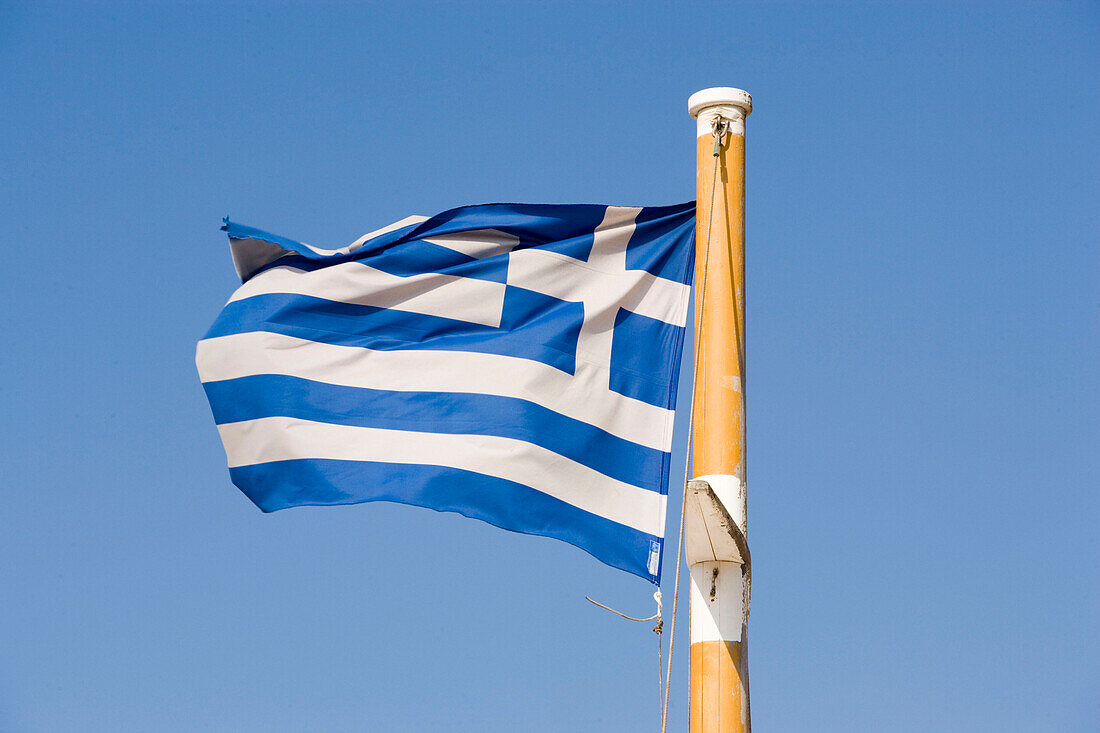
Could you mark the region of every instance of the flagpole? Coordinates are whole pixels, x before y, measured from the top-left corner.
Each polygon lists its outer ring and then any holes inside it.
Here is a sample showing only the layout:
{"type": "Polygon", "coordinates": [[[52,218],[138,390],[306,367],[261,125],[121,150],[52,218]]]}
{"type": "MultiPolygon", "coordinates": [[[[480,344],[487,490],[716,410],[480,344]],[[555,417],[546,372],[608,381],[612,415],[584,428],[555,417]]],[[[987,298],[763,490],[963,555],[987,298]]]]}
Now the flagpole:
{"type": "Polygon", "coordinates": [[[697,121],[697,213],[695,289],[696,339],[693,435],[693,481],[689,483],[685,504],[685,550],[690,572],[690,733],[744,733],[750,730],[747,654],[747,617],[750,577],[746,532],[745,443],[744,195],[745,119],[752,111],[751,95],[739,89],[720,87],[701,90],[689,98],[689,112],[697,121]]]}

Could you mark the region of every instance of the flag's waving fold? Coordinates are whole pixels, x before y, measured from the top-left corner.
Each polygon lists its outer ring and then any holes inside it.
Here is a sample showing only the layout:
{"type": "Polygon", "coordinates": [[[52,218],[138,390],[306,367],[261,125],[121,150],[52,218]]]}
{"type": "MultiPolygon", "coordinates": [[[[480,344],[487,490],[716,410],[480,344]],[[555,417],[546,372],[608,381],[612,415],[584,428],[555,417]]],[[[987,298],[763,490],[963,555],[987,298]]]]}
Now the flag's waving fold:
{"type": "Polygon", "coordinates": [[[509,530],[562,538],[609,564],[658,582],[678,369],[688,315],[695,209],[693,203],[664,207],[496,204],[458,208],[428,219],[413,216],[337,250],[323,250],[227,221],[234,263],[243,281],[196,350],[198,367],[226,450],[232,480],[263,510],[386,500],[463,513],[509,530]]]}

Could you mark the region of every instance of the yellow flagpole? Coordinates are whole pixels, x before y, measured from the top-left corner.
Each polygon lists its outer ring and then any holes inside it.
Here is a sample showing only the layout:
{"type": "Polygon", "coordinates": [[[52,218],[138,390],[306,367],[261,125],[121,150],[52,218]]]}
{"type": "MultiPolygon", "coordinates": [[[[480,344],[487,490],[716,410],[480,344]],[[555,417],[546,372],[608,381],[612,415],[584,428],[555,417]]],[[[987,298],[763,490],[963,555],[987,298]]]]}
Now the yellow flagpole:
{"type": "Polygon", "coordinates": [[[746,541],[745,427],[744,208],[745,119],[752,110],[751,97],[742,90],[724,87],[701,90],[689,99],[689,111],[697,121],[696,342],[693,441],[693,476],[685,504],[685,549],[691,577],[690,608],[690,733],[742,733],[750,730],[746,628],[750,574],[746,541]]]}

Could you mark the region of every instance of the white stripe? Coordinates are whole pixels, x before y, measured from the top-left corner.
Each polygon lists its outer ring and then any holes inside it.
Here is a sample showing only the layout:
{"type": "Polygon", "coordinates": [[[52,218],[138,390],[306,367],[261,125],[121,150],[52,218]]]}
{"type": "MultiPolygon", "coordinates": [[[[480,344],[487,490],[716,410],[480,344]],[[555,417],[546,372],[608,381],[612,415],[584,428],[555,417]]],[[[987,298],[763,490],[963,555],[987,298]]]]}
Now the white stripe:
{"type": "Polygon", "coordinates": [[[374,238],[403,227],[427,221],[429,217],[418,215],[411,215],[401,220],[363,235],[350,245],[334,250],[323,249],[306,244],[304,246],[319,254],[329,256],[347,254],[363,245],[374,238]]]}
{"type": "Polygon", "coordinates": [[[503,308],[506,286],[502,283],[435,273],[427,273],[403,277],[390,274],[359,262],[349,262],[308,271],[288,266],[274,267],[257,275],[244,284],[234,293],[229,302],[264,294],[283,293],[310,296],[333,301],[386,308],[471,322],[499,328],[503,308]]]}
{"type": "Polygon", "coordinates": [[[532,248],[513,252],[510,256],[508,278],[509,283],[565,300],[606,302],[608,307],[622,307],[632,312],[681,327],[687,323],[687,308],[690,286],[654,276],[641,270],[628,270],[618,273],[603,271],[585,262],[551,251],[532,248]]]}
{"type": "Polygon", "coordinates": [[[744,609],[744,577],[741,564],[730,562],[701,562],[690,566],[691,581],[690,586],[689,636],[691,644],[712,641],[741,642],[742,638],[742,627],[746,620],[744,609]]]}
{"type": "Polygon", "coordinates": [[[713,474],[694,477],[694,480],[700,480],[708,482],[730,516],[743,533],[747,523],[747,498],[745,485],[738,476],[729,474],[713,474]]]}
{"type": "Polygon", "coordinates": [[[366,348],[327,344],[269,332],[249,332],[202,340],[198,343],[196,360],[200,377],[204,383],[261,374],[275,374],[292,376],[338,385],[384,390],[477,393],[524,399],[597,427],[626,440],[663,451],[671,450],[673,411],[658,407],[607,390],[607,372],[578,361],[575,376],[535,361],[513,357],[470,352],[415,350],[374,351],[366,348]]]}
{"type": "Polygon", "coordinates": [[[653,535],[663,535],[659,522],[666,497],[616,480],[534,444],[514,439],[491,436],[442,434],[339,425],[281,417],[270,417],[218,426],[225,447],[230,468],[282,460],[307,459],[330,459],[441,466],[471,471],[523,484],[588,512],[653,535]]]}
{"type": "MultiPolygon", "coordinates": [[[[237,273],[243,281],[262,267],[282,257],[293,254],[293,251],[281,245],[250,237],[240,238],[230,237],[231,253],[237,273]]],[[[355,242],[339,249],[329,250],[302,243],[303,246],[320,255],[330,256],[347,254],[373,238],[402,227],[427,221],[427,217],[414,215],[362,236],[355,242]]]]}
{"type": "Polygon", "coordinates": [[[288,254],[288,251],[281,246],[257,239],[240,239],[230,238],[230,244],[231,254],[237,274],[244,281],[260,268],[288,254]]]}
{"type": "Polygon", "coordinates": [[[519,245],[520,240],[517,236],[496,230],[488,229],[461,232],[423,238],[423,241],[445,247],[462,253],[477,259],[483,259],[509,252],[519,245]]]}

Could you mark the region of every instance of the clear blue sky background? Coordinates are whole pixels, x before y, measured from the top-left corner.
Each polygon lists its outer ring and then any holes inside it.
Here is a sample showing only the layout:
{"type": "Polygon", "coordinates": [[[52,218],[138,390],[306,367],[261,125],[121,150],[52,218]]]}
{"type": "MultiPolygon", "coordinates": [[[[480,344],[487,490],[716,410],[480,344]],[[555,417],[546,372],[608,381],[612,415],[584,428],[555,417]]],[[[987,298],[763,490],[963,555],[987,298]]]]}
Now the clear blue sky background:
{"type": "MultiPolygon", "coordinates": [[[[748,134],[749,482],[754,575],[751,662],[754,719],[759,731],[1093,731],[1100,729],[1098,259],[1100,6],[1095,3],[588,4],[523,3],[219,4],[0,4],[0,234],[7,264],[0,309],[0,731],[655,731],[658,711],[654,634],[586,604],[584,593],[639,615],[651,612],[650,586],[560,542],[506,533],[460,516],[386,504],[261,514],[234,487],[193,364],[194,346],[236,284],[220,222],[222,215],[321,245],[338,246],[405,215],[488,201],[668,204],[694,197],[694,129],[685,100],[704,86],[743,86],[756,98],[748,134]]],[[[686,633],[679,641],[670,730],[686,731],[686,633]]]]}

